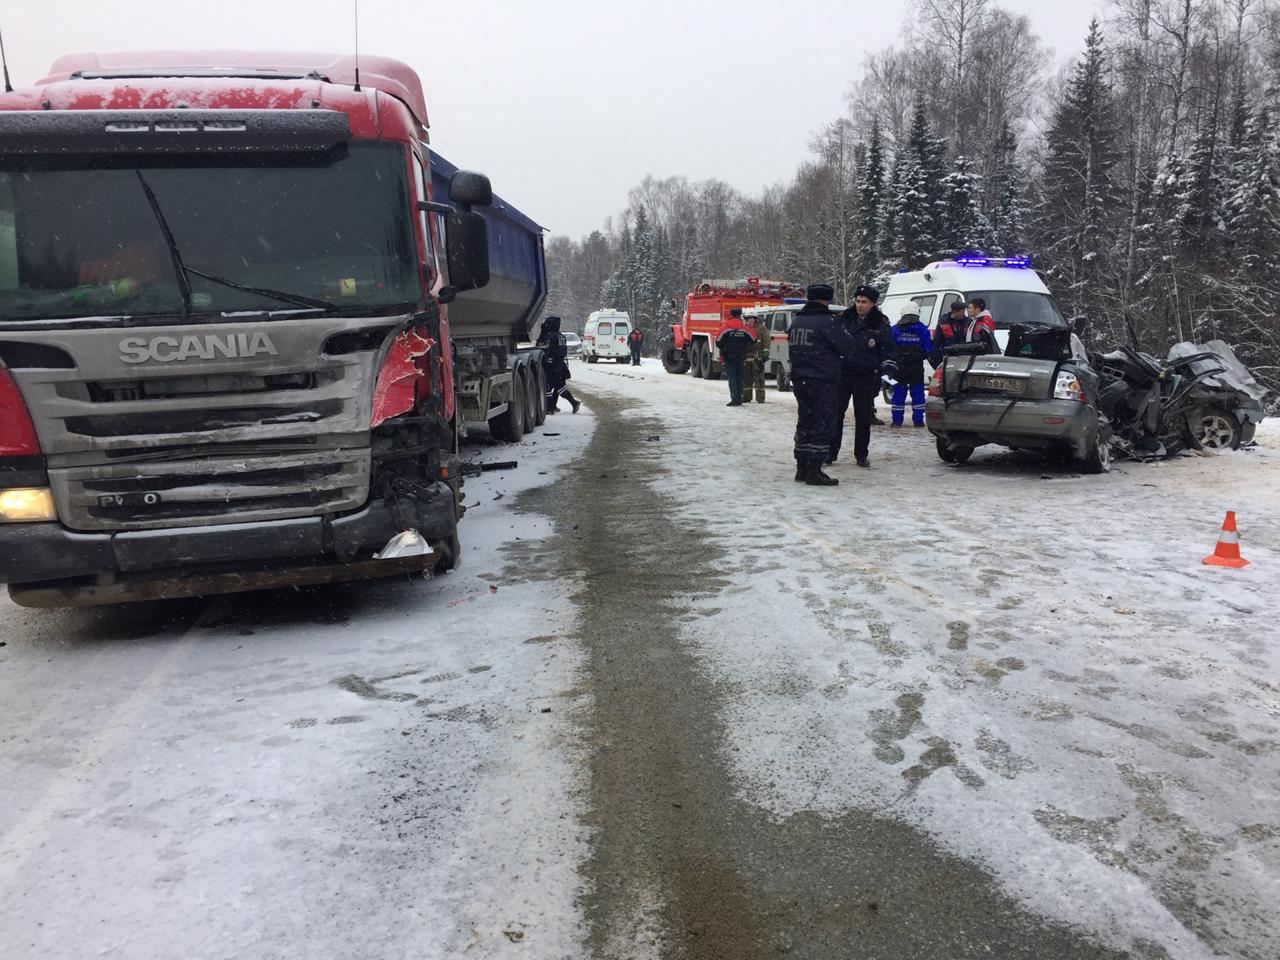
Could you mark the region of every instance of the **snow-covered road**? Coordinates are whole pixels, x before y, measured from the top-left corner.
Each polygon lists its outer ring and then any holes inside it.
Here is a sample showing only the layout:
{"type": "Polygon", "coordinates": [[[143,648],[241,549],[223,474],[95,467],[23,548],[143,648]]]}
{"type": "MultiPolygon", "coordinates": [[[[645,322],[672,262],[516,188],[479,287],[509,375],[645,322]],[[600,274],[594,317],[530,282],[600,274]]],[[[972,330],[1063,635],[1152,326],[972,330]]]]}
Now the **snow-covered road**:
{"type": "Polygon", "coordinates": [[[839,464],[837,489],[792,484],[793,398],[769,390],[767,404],[725,409],[725,384],[667,375],[650,359],[641,368],[573,363],[574,383],[590,409],[554,418],[519,445],[472,452],[521,466],[468,481],[463,568],[438,579],[100,611],[32,612],[0,602],[0,955],[19,957],[759,957],[1115,956],[1268,960],[1280,955],[1280,592],[1280,431],[1268,422],[1255,450],[1139,466],[1095,478],[988,447],[963,468],[942,465],[923,431],[876,429],[870,472],[839,464]],[[1247,570],[1203,568],[1226,509],[1238,511],[1247,570]]]}

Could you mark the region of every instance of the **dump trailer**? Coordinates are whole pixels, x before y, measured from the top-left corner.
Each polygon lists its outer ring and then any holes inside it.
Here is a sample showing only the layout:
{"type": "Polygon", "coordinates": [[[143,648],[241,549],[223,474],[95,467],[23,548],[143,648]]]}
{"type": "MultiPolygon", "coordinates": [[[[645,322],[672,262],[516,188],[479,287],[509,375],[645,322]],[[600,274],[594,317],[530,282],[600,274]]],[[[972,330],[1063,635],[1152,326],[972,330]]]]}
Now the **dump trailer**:
{"type": "MultiPolygon", "coordinates": [[[[448,307],[452,343],[459,430],[464,435],[481,427],[499,440],[515,441],[545,422],[545,371],[541,363],[541,351],[527,344],[536,333],[531,326],[540,315],[547,296],[547,286],[542,227],[496,195],[490,205],[478,211],[488,225],[489,282],[482,288],[460,293],[448,307]]],[[[438,154],[431,154],[430,171],[435,192],[446,197],[457,168],[438,154]]]]}
{"type": "Polygon", "coordinates": [[[547,293],[541,229],[493,194],[485,177],[455,168],[428,148],[426,103],[418,75],[403,63],[381,57],[220,51],[75,55],[63,58],[34,86],[0,95],[0,577],[18,603],[34,606],[81,605],[212,594],[448,569],[458,560],[461,475],[457,439],[480,424],[511,440],[541,419],[538,351],[520,346],[547,293]]]}

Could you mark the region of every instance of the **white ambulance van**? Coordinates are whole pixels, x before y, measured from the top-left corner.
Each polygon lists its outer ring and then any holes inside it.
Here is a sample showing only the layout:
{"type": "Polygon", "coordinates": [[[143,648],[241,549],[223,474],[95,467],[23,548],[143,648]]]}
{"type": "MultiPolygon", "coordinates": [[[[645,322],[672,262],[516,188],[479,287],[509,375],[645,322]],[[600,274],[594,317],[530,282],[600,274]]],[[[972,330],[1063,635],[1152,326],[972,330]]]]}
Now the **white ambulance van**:
{"type": "Polygon", "coordinates": [[[952,260],[935,262],[918,271],[904,272],[892,276],[879,307],[892,324],[896,322],[902,305],[910,299],[919,306],[921,320],[934,332],[940,319],[946,317],[953,301],[966,302],[975,296],[983,299],[996,324],[998,343],[1002,350],[1007,346],[1009,326],[1019,322],[1038,322],[1053,326],[1067,326],[1066,318],[1041,278],[1032,268],[1029,257],[990,258],[984,255],[967,254],[952,260]]]}
{"type": "Polygon", "coordinates": [[[588,363],[595,363],[602,359],[613,359],[620,363],[630,361],[630,349],[627,339],[632,327],[628,312],[605,309],[592,312],[589,316],[583,331],[581,355],[588,363]]]}

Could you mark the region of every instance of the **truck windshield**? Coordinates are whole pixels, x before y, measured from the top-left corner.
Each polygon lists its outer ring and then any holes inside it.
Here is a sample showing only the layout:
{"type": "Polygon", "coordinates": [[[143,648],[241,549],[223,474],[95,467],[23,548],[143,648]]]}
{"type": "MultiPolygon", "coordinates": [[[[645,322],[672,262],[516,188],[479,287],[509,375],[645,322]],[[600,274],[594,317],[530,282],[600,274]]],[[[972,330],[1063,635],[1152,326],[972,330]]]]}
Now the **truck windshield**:
{"type": "Polygon", "coordinates": [[[181,256],[193,315],[278,310],[332,309],[359,311],[415,304],[421,294],[403,149],[391,143],[354,143],[323,158],[278,155],[148,159],[89,158],[0,158],[0,320],[20,320],[97,315],[183,315],[184,309],[180,272],[165,235],[166,226],[181,256]]]}
{"type": "Polygon", "coordinates": [[[966,294],[966,299],[978,297],[985,301],[998,329],[1007,329],[1014,323],[1025,323],[1064,328],[1067,324],[1055,300],[1049,295],[1035,292],[994,290],[990,291],[971,291],[966,294]]]}

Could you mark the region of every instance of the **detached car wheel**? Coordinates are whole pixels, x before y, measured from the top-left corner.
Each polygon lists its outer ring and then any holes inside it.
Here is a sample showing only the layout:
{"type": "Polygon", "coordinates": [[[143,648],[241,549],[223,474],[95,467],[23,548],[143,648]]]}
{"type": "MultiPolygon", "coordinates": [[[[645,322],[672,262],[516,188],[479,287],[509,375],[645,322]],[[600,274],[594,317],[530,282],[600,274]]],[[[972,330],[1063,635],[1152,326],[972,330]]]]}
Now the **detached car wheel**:
{"type": "Polygon", "coordinates": [[[1215,450],[1228,449],[1235,450],[1240,446],[1242,431],[1238,420],[1232,412],[1220,407],[1211,407],[1205,411],[1198,426],[1197,438],[1202,447],[1215,450]]]}

